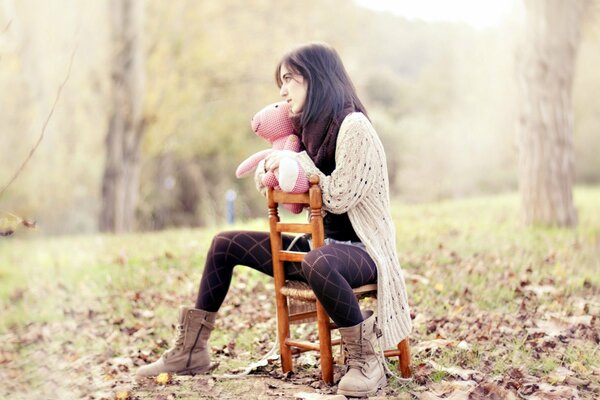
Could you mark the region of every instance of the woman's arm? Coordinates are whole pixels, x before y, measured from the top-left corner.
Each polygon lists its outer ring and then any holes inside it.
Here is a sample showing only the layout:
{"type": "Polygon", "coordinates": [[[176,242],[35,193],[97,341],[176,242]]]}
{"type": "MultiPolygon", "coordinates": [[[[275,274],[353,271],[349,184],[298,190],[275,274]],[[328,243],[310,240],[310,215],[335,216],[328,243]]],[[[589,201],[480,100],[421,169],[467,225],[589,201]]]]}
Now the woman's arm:
{"type": "Polygon", "coordinates": [[[364,196],[371,188],[376,179],[384,179],[378,176],[376,171],[380,171],[378,163],[385,162],[385,158],[378,153],[378,148],[374,142],[374,132],[369,131],[373,129],[366,117],[362,116],[349,121],[347,126],[342,125],[344,131],[340,133],[336,147],[336,168],[328,177],[318,169],[305,151],[298,153],[298,160],[308,176],[315,174],[319,176],[323,199],[323,208],[327,211],[336,214],[344,213],[361,201],[364,196]]]}

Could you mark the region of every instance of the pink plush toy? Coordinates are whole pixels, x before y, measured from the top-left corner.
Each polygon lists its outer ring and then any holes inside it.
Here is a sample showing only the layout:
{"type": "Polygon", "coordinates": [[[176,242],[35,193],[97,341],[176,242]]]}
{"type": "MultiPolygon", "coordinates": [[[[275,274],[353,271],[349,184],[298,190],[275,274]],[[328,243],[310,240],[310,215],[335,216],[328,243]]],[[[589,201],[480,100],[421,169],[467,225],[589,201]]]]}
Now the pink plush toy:
{"type": "MultiPolygon", "coordinates": [[[[242,162],[236,170],[236,176],[240,178],[246,176],[256,169],[259,162],[264,159],[275,150],[287,150],[298,152],[301,148],[300,140],[293,132],[293,127],[289,115],[289,103],[282,101],[267,106],[258,112],[251,121],[251,127],[258,136],[265,139],[272,144],[272,148],[255,153],[242,162]]],[[[265,186],[283,190],[290,193],[303,193],[308,191],[309,183],[305,173],[296,160],[283,157],[276,175],[269,171],[263,177],[262,182],[265,186]]],[[[284,205],[284,207],[294,213],[300,213],[304,207],[300,205],[284,205]]]]}

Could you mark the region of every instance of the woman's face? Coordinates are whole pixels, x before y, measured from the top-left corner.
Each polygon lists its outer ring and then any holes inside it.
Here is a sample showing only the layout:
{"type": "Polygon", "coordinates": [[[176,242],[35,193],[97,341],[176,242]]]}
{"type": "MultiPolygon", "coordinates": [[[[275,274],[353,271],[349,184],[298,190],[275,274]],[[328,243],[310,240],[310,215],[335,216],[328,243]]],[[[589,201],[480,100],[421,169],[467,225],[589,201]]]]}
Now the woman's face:
{"type": "Polygon", "coordinates": [[[290,105],[291,112],[295,114],[300,113],[303,109],[306,99],[308,88],[308,83],[302,76],[291,71],[284,65],[282,65],[280,71],[280,76],[282,84],[280,90],[280,94],[290,105]]]}

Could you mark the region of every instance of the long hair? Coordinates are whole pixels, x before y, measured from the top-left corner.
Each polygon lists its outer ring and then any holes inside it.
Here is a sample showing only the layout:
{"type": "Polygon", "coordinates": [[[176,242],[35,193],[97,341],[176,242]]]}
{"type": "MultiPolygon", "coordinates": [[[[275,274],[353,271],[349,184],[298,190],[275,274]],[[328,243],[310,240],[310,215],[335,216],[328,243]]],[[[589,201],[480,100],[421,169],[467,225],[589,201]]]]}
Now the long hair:
{"type": "Polygon", "coordinates": [[[355,110],[367,115],[366,109],[357,96],[355,87],[345,69],[342,61],[335,49],[327,44],[318,42],[304,45],[297,48],[284,55],[275,70],[275,79],[280,89],[283,83],[280,75],[282,66],[301,76],[308,81],[307,97],[300,122],[303,127],[312,122],[331,118],[338,123],[343,111],[349,104],[353,105],[355,110]]]}

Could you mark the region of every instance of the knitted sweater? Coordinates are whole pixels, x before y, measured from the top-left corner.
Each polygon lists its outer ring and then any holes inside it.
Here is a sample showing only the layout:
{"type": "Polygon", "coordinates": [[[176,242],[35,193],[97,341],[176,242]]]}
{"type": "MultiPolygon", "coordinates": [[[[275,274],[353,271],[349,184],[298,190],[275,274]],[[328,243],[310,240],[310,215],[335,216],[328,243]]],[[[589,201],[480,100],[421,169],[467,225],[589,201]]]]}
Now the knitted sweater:
{"type": "MultiPolygon", "coordinates": [[[[324,211],[336,214],[347,213],[354,229],[377,266],[378,276],[377,284],[378,288],[378,321],[383,333],[383,344],[386,349],[396,347],[397,343],[409,335],[412,327],[405,283],[399,262],[395,243],[395,230],[390,211],[388,175],[384,148],[372,125],[363,113],[351,113],[343,121],[337,138],[335,158],[337,168],[327,177],[316,166],[305,151],[298,154],[298,160],[308,176],[314,174],[319,176],[322,193],[324,211]]],[[[262,169],[263,165],[259,165],[258,171],[262,169]]]]}

